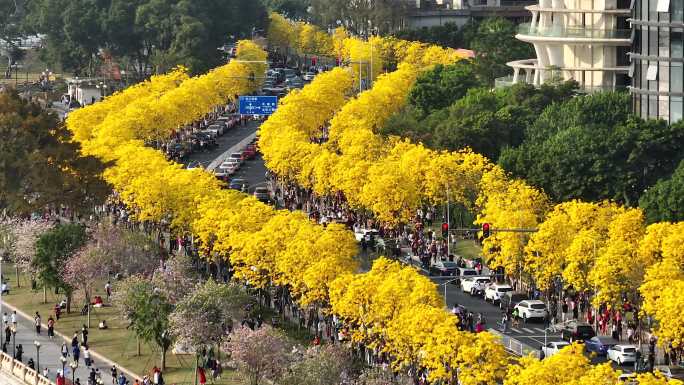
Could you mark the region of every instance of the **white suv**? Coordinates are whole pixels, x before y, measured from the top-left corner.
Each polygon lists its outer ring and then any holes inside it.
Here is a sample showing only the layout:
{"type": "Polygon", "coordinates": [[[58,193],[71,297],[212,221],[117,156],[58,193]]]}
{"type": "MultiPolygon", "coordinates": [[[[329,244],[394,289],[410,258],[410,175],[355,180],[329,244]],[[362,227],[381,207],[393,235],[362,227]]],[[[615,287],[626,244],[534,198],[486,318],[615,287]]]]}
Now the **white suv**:
{"type": "Polygon", "coordinates": [[[520,302],[513,308],[518,310],[518,317],[523,319],[523,322],[527,322],[527,320],[534,318],[538,318],[543,319],[546,314],[546,306],[543,301],[535,300],[525,300],[520,302]]]}
{"type": "Polygon", "coordinates": [[[507,284],[502,284],[496,283],[491,285],[490,285],[485,289],[485,293],[484,295],[485,301],[491,301],[493,304],[500,300],[501,296],[505,293],[513,290],[511,286],[507,284]]]}

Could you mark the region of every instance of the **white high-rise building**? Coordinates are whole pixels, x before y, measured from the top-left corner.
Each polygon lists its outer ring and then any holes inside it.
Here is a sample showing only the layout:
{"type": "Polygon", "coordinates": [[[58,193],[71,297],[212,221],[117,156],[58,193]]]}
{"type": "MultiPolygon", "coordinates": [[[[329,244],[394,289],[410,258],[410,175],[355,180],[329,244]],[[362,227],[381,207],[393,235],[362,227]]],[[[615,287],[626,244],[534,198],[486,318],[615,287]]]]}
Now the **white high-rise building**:
{"type": "Polygon", "coordinates": [[[539,4],[524,7],[533,14],[531,23],[520,24],[516,38],[534,45],[537,58],[515,61],[507,64],[514,69],[514,77],[496,82],[503,85],[520,82],[540,85],[552,79],[560,78],[565,80],[574,79],[587,91],[623,88],[629,84],[629,56],[632,34],[628,21],[630,14],[630,0],[540,0],[539,4]]]}

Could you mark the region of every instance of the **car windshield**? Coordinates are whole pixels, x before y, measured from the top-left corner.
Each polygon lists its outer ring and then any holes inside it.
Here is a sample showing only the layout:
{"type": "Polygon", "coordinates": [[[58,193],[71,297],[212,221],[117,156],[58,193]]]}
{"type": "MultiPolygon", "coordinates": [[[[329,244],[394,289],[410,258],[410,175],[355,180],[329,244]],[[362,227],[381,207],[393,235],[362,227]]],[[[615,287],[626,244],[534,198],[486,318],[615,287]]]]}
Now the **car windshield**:
{"type": "Polygon", "coordinates": [[[267,193],[268,191],[268,189],[267,188],[259,187],[260,188],[256,188],[255,191],[257,193],[267,193]]]}
{"type": "Polygon", "coordinates": [[[628,348],[624,348],[623,351],[625,353],[635,353],[636,351],[636,349],[635,348],[627,347],[628,348]]]}
{"type": "Polygon", "coordinates": [[[456,268],[457,266],[457,264],[455,262],[443,261],[442,264],[445,268],[456,268]]]}
{"type": "Polygon", "coordinates": [[[466,276],[471,275],[477,275],[477,272],[473,270],[467,270],[463,271],[462,275],[466,276]]]}
{"type": "Polygon", "coordinates": [[[497,288],[497,291],[500,292],[507,292],[512,291],[512,288],[510,287],[501,287],[497,288]]]}
{"type": "Polygon", "coordinates": [[[545,305],[543,304],[532,304],[529,306],[533,309],[536,309],[541,310],[545,309],[545,305]]]}

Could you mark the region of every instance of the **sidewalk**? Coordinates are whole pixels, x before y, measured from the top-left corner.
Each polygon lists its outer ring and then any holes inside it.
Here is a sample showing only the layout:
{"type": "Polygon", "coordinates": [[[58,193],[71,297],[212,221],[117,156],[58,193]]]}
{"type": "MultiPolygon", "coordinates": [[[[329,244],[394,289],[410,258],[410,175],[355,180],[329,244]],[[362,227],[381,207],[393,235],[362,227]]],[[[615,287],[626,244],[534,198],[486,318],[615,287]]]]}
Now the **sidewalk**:
{"type": "MultiPolygon", "coordinates": [[[[48,377],[51,381],[55,381],[57,372],[62,370],[62,364],[60,360],[61,354],[61,347],[64,340],[57,335],[52,339],[47,338],[47,330],[43,326],[40,336],[36,334],[32,319],[30,320],[18,313],[17,321],[16,346],[22,345],[24,354],[23,352],[22,362],[26,363],[29,358],[33,358],[35,364],[38,365],[35,342],[37,340],[40,344],[40,371],[42,375],[45,366],[49,369],[48,377]]],[[[104,384],[112,384],[112,379],[110,373],[110,366],[95,357],[91,351],[91,357],[94,361],[94,367],[100,371],[104,384]]],[[[82,385],[86,385],[90,370],[85,365],[82,351],[75,374],[75,378],[80,379],[82,385]]],[[[68,359],[65,366],[66,378],[70,382],[72,378],[72,370],[69,365],[72,361],[70,341],[68,341],[67,345],[70,351],[68,359]]],[[[10,305],[3,303],[3,310],[10,314],[13,309],[10,305]]],[[[7,353],[12,355],[13,351],[12,340],[7,347],[7,353]]],[[[133,383],[135,379],[128,376],[126,377],[133,383]]],[[[3,332],[3,343],[4,341],[4,330],[3,332]]]]}

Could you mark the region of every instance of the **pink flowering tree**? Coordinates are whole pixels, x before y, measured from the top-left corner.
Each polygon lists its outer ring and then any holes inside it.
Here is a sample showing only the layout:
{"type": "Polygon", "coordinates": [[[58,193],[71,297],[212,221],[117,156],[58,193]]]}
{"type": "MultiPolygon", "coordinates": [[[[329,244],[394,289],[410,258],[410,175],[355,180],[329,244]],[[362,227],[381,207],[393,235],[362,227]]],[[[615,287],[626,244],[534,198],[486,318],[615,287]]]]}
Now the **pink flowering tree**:
{"type": "Polygon", "coordinates": [[[99,223],[92,233],[92,241],[101,252],[107,254],[111,260],[111,272],[120,274],[126,277],[141,274],[146,276],[151,274],[159,265],[159,262],[162,255],[162,251],[157,242],[150,236],[138,230],[131,230],[119,227],[106,223],[99,223]]]}
{"type": "Polygon", "coordinates": [[[348,348],[339,344],[335,345],[331,344],[311,347],[305,352],[303,358],[292,364],[287,372],[279,382],[280,385],[337,385],[352,377],[353,361],[350,352],[348,348]]]}
{"type": "MultiPolygon", "coordinates": [[[[81,248],[67,260],[63,268],[62,275],[64,282],[77,290],[82,290],[84,294],[85,302],[90,304],[94,287],[102,279],[107,277],[112,268],[112,260],[111,255],[103,251],[92,242],[81,248]]],[[[90,327],[90,308],[89,308],[87,320],[88,327],[90,327]]]]}
{"type": "Polygon", "coordinates": [[[224,345],[224,349],[230,352],[237,365],[239,374],[243,376],[249,385],[258,385],[268,381],[273,381],[282,377],[290,362],[290,343],[284,333],[268,326],[264,326],[255,330],[245,327],[238,328],[232,333],[229,341],[224,345]]]}
{"type": "Polygon", "coordinates": [[[19,286],[19,272],[20,270],[31,275],[33,281],[36,273],[31,264],[35,257],[36,253],[36,242],[40,236],[50,230],[53,226],[50,222],[40,219],[30,219],[26,220],[14,219],[5,219],[2,223],[2,232],[0,241],[4,249],[4,253],[8,255],[15,264],[15,268],[17,280],[17,286],[19,286]]]}
{"type": "Polygon", "coordinates": [[[178,303],[187,295],[189,291],[197,285],[200,279],[196,269],[195,269],[189,256],[181,254],[174,254],[163,266],[158,268],[153,274],[153,279],[154,285],[164,292],[167,297],[172,304],[178,303]]]}

